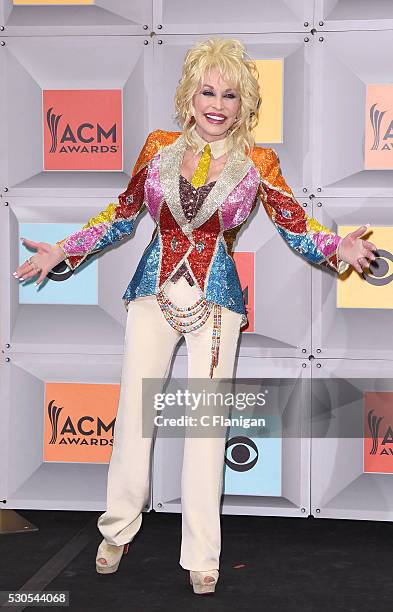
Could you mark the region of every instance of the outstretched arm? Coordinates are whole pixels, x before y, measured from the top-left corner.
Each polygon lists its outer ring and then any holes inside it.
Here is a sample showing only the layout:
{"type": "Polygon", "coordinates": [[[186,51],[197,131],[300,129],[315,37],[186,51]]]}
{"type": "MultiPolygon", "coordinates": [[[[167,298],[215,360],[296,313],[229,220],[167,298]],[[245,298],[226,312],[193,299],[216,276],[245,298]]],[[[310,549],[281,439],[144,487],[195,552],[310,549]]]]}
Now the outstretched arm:
{"type": "Polygon", "coordinates": [[[50,270],[64,260],[72,271],[78,266],[90,255],[121,239],[132,232],[137,215],[141,212],[144,204],[144,186],[149,162],[160,149],[176,140],[180,133],[156,130],[150,133],[140,153],[132,172],[132,176],[125,191],[118,196],[118,202],[109,204],[106,208],[90,219],[82,228],[54,244],[33,241],[26,238],[22,239],[24,244],[31,249],[35,249],[36,253],[15,269],[14,276],[19,280],[27,280],[39,273],[36,285],[41,285],[50,270]]]}
{"type": "Polygon", "coordinates": [[[332,268],[340,274],[346,271],[351,264],[358,272],[369,265],[366,258],[375,259],[374,254],[370,251],[377,248],[371,242],[360,240],[360,236],[367,230],[365,226],[342,238],[334,232],[320,224],[316,219],[307,215],[302,207],[296,200],[290,188],[282,175],[278,156],[273,149],[262,150],[258,148],[255,161],[259,167],[261,176],[260,191],[260,197],[266,211],[281,235],[290,247],[298,252],[312,263],[326,265],[332,268]]]}
{"type": "Polygon", "coordinates": [[[136,218],[143,208],[144,200],[144,187],[148,166],[145,166],[131,178],[125,191],[119,195],[117,203],[111,203],[103,210],[93,217],[80,229],[56,243],[65,254],[65,261],[72,271],[76,268],[90,255],[98,252],[131,234],[136,218]]]}
{"type": "Polygon", "coordinates": [[[22,265],[18,266],[13,274],[17,279],[22,281],[27,280],[40,273],[35,285],[40,285],[44,280],[50,270],[64,260],[72,271],[85,260],[89,255],[97,252],[132,232],[135,220],[143,205],[144,184],[148,166],[144,166],[133,176],[124,192],[118,196],[118,204],[110,203],[107,208],[91,219],[79,230],[54,244],[33,241],[22,237],[23,244],[28,248],[35,249],[36,253],[25,261],[22,265]]]}
{"type": "Polygon", "coordinates": [[[67,265],[73,270],[83,262],[88,256],[97,252],[131,234],[137,217],[143,208],[144,202],[144,187],[149,163],[156,153],[164,146],[175,140],[179,135],[179,133],[156,130],[149,134],[134,166],[131,178],[125,191],[118,196],[118,202],[109,204],[107,208],[93,217],[78,231],[56,243],[64,253],[67,265]]]}

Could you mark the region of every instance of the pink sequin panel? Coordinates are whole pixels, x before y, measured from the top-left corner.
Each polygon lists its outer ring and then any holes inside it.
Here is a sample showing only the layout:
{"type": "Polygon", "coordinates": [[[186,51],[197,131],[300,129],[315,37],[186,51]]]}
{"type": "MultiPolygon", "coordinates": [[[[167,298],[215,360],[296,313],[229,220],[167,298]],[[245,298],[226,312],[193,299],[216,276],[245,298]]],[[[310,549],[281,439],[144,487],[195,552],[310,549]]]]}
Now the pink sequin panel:
{"type": "Polygon", "coordinates": [[[260,181],[260,175],[255,167],[251,167],[246,175],[223,203],[221,208],[224,227],[225,230],[236,226],[240,224],[246,219],[250,212],[255,198],[260,181]]]}
{"type": "Polygon", "coordinates": [[[331,234],[321,231],[314,233],[312,238],[318,249],[322,252],[325,257],[329,257],[336,252],[337,247],[341,240],[341,237],[335,234],[331,234]]]}
{"type": "Polygon", "coordinates": [[[89,253],[90,251],[106,231],[108,227],[108,223],[105,222],[77,231],[70,236],[62,245],[63,250],[67,253],[72,255],[89,253]]]}
{"type": "Polygon", "coordinates": [[[159,216],[158,213],[160,205],[163,199],[163,191],[160,182],[159,168],[160,162],[160,155],[155,155],[150,162],[145,184],[145,200],[151,216],[157,221],[159,216]]]}

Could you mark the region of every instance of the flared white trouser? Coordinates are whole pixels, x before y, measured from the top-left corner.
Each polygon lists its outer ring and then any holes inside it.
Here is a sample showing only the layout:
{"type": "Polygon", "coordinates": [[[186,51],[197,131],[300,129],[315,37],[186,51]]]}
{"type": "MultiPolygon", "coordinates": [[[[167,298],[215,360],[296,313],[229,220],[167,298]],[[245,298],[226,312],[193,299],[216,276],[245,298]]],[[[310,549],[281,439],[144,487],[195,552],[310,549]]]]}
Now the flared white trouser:
{"type": "MultiPolygon", "coordinates": [[[[149,498],[151,437],[142,437],[142,378],[160,378],[165,381],[176,346],[183,334],[172,328],[163,315],[155,295],[139,297],[129,304],[127,319],[118,410],[115,427],[113,449],[108,471],[107,494],[107,510],[99,517],[97,525],[102,535],[110,544],[121,545],[131,541],[141,527],[143,509],[149,498]]],[[[198,570],[219,569],[219,559],[221,547],[220,502],[222,493],[225,444],[225,437],[191,437],[185,437],[181,484],[182,536],[179,564],[185,569],[198,570]]],[[[184,334],[188,353],[188,378],[209,378],[213,316],[212,308],[209,318],[203,326],[196,330],[184,334]]],[[[219,361],[212,378],[233,378],[234,367],[241,322],[241,314],[222,307],[219,361]]],[[[179,307],[189,306],[199,299],[198,288],[190,286],[183,276],[175,283],[168,283],[165,290],[170,299],[179,307]]]]}

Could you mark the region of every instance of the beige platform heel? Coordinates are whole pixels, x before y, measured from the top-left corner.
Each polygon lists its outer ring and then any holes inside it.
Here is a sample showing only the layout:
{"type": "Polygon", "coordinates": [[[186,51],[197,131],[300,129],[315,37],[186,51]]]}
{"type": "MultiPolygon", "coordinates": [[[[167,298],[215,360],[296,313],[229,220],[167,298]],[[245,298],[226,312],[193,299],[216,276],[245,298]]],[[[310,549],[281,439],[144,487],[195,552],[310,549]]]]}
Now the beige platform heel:
{"type": "Polygon", "coordinates": [[[106,542],[105,538],[101,543],[98,549],[96,557],[96,569],[98,573],[107,574],[116,572],[119,566],[122,556],[128,553],[129,545],[128,543],[124,545],[118,546],[112,545],[106,542]],[[108,563],[104,564],[98,560],[103,558],[108,563]]]}
{"type": "Polygon", "coordinates": [[[192,585],[194,593],[199,594],[214,594],[219,575],[219,571],[215,569],[216,570],[202,571],[196,571],[190,570],[190,584],[192,585]],[[214,579],[209,581],[204,581],[207,576],[214,579]]]}

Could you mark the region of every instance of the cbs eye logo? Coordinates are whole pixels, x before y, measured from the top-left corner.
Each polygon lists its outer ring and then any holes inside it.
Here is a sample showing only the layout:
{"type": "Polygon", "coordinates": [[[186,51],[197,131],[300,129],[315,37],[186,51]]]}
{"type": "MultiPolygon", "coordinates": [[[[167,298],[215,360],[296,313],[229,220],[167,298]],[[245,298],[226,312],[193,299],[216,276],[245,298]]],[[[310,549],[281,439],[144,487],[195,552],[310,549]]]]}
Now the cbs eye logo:
{"type": "Polygon", "coordinates": [[[388,251],[381,249],[374,252],[376,256],[375,260],[370,262],[369,270],[363,270],[362,277],[370,284],[376,286],[383,286],[388,284],[393,281],[393,255],[388,251]]]}
{"type": "Polygon", "coordinates": [[[226,451],[230,449],[229,458],[225,453],[225,463],[228,467],[237,472],[245,472],[251,470],[256,464],[259,458],[259,451],[254,441],[247,437],[243,436],[236,436],[227,441],[226,447],[226,451]],[[253,451],[255,457],[252,457],[252,451],[253,451]]]}
{"type": "Polygon", "coordinates": [[[64,261],[63,261],[58,264],[52,268],[47,275],[47,278],[53,281],[58,282],[64,281],[68,279],[74,273],[68,267],[64,261]]]}

